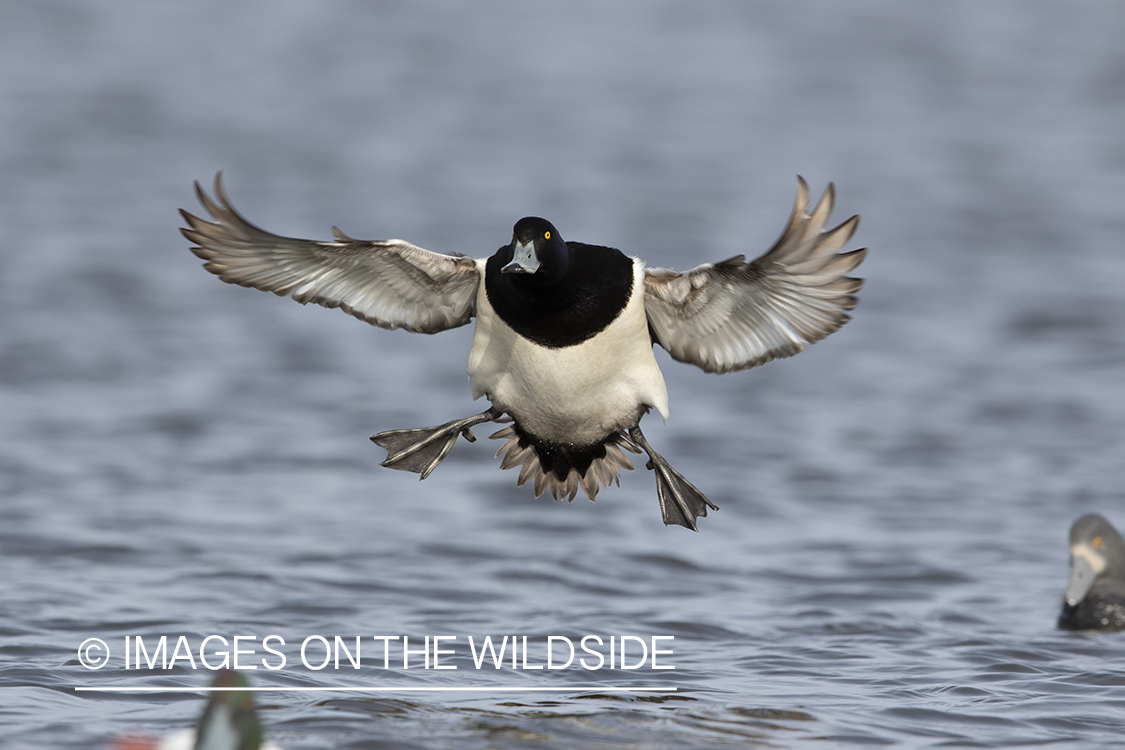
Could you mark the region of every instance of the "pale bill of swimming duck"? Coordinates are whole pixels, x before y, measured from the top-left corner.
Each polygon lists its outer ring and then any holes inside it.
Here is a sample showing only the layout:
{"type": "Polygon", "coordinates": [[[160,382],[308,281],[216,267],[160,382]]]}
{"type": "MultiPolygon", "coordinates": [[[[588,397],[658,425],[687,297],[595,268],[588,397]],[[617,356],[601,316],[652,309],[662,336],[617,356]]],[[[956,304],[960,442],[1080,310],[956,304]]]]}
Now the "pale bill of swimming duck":
{"type": "Polygon", "coordinates": [[[1087,514],[1076,520],[1070,529],[1070,574],[1063,598],[1062,610],[1058,622],[1058,628],[1073,630],[1125,630],[1125,542],[1115,528],[1100,514],[1087,514]]]}
{"type": "Polygon", "coordinates": [[[222,670],[214,680],[211,687],[220,689],[213,692],[196,728],[185,729],[172,732],[158,739],[135,737],[118,740],[114,750],[280,750],[279,745],[263,740],[263,730],[257,715],[247,679],[241,674],[232,670],[222,670]]]}
{"type": "Polygon", "coordinates": [[[533,482],[536,498],[549,488],[554,497],[573,499],[580,487],[592,501],[600,488],[618,480],[618,469],[633,469],[626,452],[649,454],[664,522],[696,530],[696,518],[717,507],[654,451],[641,431],[639,421],[651,408],[668,417],[668,397],[652,346],[659,343],[675,359],[717,374],[741,370],[795,354],[845,325],[863,280],[846,276],[865,258],[866,249],[841,252],[859,224],[856,215],[830,231],[825,228],[835,201],[832,184],[810,213],[808,184],[799,176],[796,202],[787,228],[769,251],[750,263],[741,255],[684,272],[653,268],[614,249],[563,240],[554,225],[532,216],[515,223],[512,240],[487,259],[431,252],[401,240],[360,241],[333,227],[334,241],[313,241],[276,236],[249,223],[230,204],[219,173],[215,181],[216,203],[196,184],[197,197],[214,221],[207,221],[180,210],[189,227],[181,230],[208,271],[228,282],[343,310],[378,327],[432,333],[477,321],[468,369],[473,398],[487,397],[492,406],[484,412],[435,427],[382,432],[371,439],[389,452],[383,465],[429,476],[461,436],[473,442],[471,427],[484,422],[512,422],[491,437],[504,439],[502,469],[521,466],[518,484],[533,482]]]}

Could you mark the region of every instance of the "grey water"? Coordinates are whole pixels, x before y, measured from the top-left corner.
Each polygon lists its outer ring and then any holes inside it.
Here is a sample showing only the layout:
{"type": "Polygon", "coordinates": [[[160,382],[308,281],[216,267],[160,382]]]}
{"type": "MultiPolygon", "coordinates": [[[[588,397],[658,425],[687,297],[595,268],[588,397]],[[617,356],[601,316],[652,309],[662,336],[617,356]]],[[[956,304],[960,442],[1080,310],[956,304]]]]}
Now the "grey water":
{"type": "Polygon", "coordinates": [[[1125,527],[1125,5],[1108,2],[431,3],[5,0],[0,18],[0,747],[92,748],[192,725],[206,697],[170,689],[206,687],[223,646],[238,635],[254,686],[297,689],[256,694],[268,736],[285,748],[1082,747],[1114,747],[1125,733],[1125,635],[1056,631],[1071,520],[1092,510],[1125,527]],[[491,255],[522,215],[545,215],[570,239],[616,246],[655,265],[680,268],[766,250],[785,225],[799,173],[816,191],[837,182],[836,221],[863,214],[853,247],[870,247],[854,321],[797,357],[743,373],[712,376],[657,354],[669,384],[672,418],[644,422],[652,444],[720,506],[693,532],[661,525],[652,475],[640,466],[594,502],[538,500],[493,458],[496,441],[463,442],[428,480],[378,467],[384,455],[366,439],[380,430],[431,425],[476,412],[464,373],[471,330],[424,336],[375,329],[343,314],[219,283],[187,249],[176,208],[197,209],[191,186],[223,170],[233,202],[256,224],[285,235],[327,239],[333,223],[357,238],[400,237],[435,251],[491,255]],[[548,637],[631,636],[672,651],[633,669],[542,669],[548,637]],[[528,664],[476,667],[468,647],[487,637],[528,636],[528,664]],[[169,669],[125,666],[125,637],[153,652],[161,635],[186,647],[169,669]],[[313,635],[363,646],[360,667],[327,665],[315,638],[302,664],[300,644],[313,635]],[[425,637],[454,636],[443,669],[425,668],[425,637]],[[101,638],[112,654],[101,670],[81,666],[79,644],[101,638]],[[402,669],[399,645],[373,636],[409,637],[409,667],[402,669]]]}

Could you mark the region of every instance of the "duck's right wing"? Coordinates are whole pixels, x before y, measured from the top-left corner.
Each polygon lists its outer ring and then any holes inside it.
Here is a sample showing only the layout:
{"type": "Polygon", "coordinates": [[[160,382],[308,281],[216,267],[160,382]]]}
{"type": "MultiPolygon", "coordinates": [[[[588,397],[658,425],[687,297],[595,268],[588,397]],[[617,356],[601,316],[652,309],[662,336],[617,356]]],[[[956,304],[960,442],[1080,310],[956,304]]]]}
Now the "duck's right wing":
{"type": "Polygon", "coordinates": [[[205,261],[204,267],[223,281],[291,297],[302,304],[313,302],[332,309],[337,307],[369,323],[388,329],[403,328],[413,332],[432,333],[467,324],[474,314],[479,275],[475,261],[468,257],[435,253],[401,240],[367,241],[354,240],[333,227],[336,241],[326,242],[281,237],[265,231],[246,221],[231,205],[219,174],[215,181],[216,204],[196,182],[197,197],[214,221],[207,221],[180,210],[189,227],[180,229],[185,237],[196,244],[191,251],[205,261]]]}

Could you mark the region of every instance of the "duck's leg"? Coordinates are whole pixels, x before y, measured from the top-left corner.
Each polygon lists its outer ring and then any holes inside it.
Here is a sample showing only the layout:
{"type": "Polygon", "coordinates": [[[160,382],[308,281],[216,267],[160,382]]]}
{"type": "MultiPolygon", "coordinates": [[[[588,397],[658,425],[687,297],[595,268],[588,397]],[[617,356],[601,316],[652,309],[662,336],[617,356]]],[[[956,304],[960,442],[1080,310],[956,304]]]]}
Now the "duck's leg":
{"type": "Polygon", "coordinates": [[[707,515],[707,509],[718,510],[718,506],[714,505],[705,495],[669,465],[667,461],[651,447],[638,426],[629,429],[629,439],[644,450],[651,457],[645,467],[654,471],[656,475],[657,492],[665,525],[677,524],[698,532],[696,524],[697,517],[707,515]]]}
{"type": "Polygon", "coordinates": [[[470,427],[481,423],[494,421],[502,417],[502,412],[491,408],[477,415],[452,421],[436,427],[386,431],[371,437],[372,442],[387,450],[388,455],[381,465],[389,468],[420,473],[424,480],[446,457],[460,435],[470,442],[476,442],[470,427]]]}

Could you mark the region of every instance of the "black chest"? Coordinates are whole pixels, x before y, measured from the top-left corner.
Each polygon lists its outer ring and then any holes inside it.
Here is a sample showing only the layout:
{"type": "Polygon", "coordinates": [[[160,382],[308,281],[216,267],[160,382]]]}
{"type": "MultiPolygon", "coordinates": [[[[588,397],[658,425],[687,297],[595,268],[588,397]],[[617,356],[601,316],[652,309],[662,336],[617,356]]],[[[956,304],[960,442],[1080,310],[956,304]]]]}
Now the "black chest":
{"type": "Polygon", "coordinates": [[[500,273],[503,252],[493,256],[486,262],[485,289],[489,301],[498,316],[517,333],[538,344],[552,348],[561,348],[576,345],[591,338],[604,329],[618,317],[630,300],[633,284],[633,261],[616,249],[567,242],[570,258],[566,274],[554,284],[540,285],[532,275],[500,273]]]}
{"type": "Polygon", "coordinates": [[[1084,600],[1073,606],[1064,605],[1058,624],[1060,628],[1075,630],[1125,630],[1125,581],[1118,579],[1103,579],[1096,582],[1084,600]]]}

